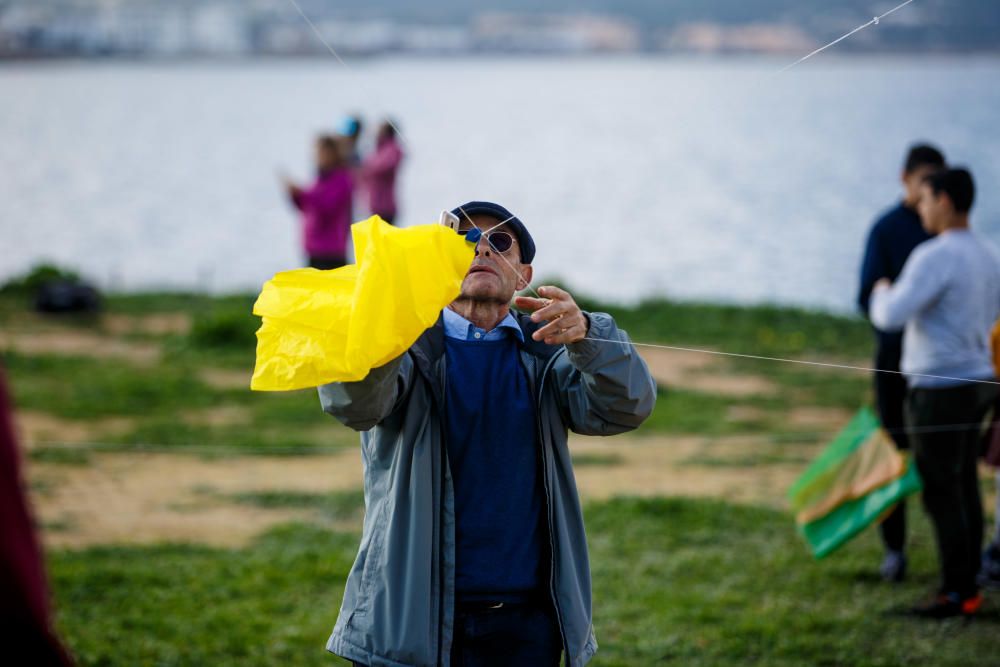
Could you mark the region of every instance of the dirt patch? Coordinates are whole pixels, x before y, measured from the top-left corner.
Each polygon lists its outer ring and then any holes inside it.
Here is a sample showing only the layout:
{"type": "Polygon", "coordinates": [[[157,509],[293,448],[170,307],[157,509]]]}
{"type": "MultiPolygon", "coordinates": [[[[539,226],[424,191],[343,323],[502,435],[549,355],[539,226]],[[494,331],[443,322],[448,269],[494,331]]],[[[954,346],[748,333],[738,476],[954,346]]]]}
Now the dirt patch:
{"type": "Polygon", "coordinates": [[[674,387],[733,397],[772,395],[778,390],[771,381],[757,375],[725,373],[721,370],[722,363],[719,358],[705,352],[691,352],[652,348],[641,348],[640,353],[658,384],[667,388],[674,387]]]}
{"type": "Polygon", "coordinates": [[[185,335],[191,331],[192,319],[187,313],[156,313],[142,316],[136,316],[117,314],[109,314],[102,316],[101,325],[105,331],[118,336],[140,334],[154,336],[164,336],[174,334],[185,335]]]}
{"type": "Polygon", "coordinates": [[[831,437],[848,423],[852,416],[850,412],[837,408],[809,407],[796,407],[787,412],[788,423],[795,427],[809,427],[830,431],[831,437]]]}
{"type": "Polygon", "coordinates": [[[575,439],[570,443],[574,453],[596,455],[616,455],[621,457],[621,464],[602,467],[575,467],[575,475],[582,498],[599,500],[621,495],[710,497],[734,502],[768,506],[777,508],[784,507],[784,492],[802,471],[800,464],[773,464],[742,467],[695,466],[688,462],[708,453],[714,456],[733,455],[743,457],[758,451],[765,441],[747,436],[712,439],[688,436],[674,437],[658,437],[621,439],[615,442],[596,439],[575,439]]]}
{"type": "Polygon", "coordinates": [[[225,391],[232,390],[245,390],[249,391],[250,383],[250,373],[246,371],[237,371],[228,369],[214,368],[205,368],[199,372],[199,379],[208,386],[214,389],[225,391]]]}
{"type": "Polygon", "coordinates": [[[0,348],[27,355],[48,354],[87,357],[102,359],[122,359],[138,365],[148,366],[157,362],[161,356],[160,346],[156,344],[121,340],[109,336],[83,331],[66,329],[54,331],[18,332],[0,332],[0,348]]]}
{"type": "Polygon", "coordinates": [[[33,502],[41,524],[60,527],[44,533],[47,544],[58,547],[77,547],[113,543],[150,543],[164,541],[190,541],[222,546],[239,546],[273,525],[297,519],[308,520],[315,518],[311,510],[257,508],[228,501],[226,495],[243,492],[297,490],[317,493],[361,488],[360,452],[352,448],[336,455],[294,458],[244,457],[233,459],[207,460],[188,455],[168,454],[105,453],[93,455],[89,466],[72,468],[36,463],[28,463],[29,479],[39,482],[45,493],[33,492],[33,502]]]}
{"type": "Polygon", "coordinates": [[[184,422],[193,426],[226,427],[224,426],[245,425],[251,421],[251,412],[247,407],[236,405],[224,405],[213,408],[186,412],[180,416],[184,422]]]}
{"type": "Polygon", "coordinates": [[[115,417],[82,421],[59,418],[46,413],[27,410],[18,410],[15,414],[15,423],[19,436],[19,441],[29,449],[41,444],[78,444],[98,442],[109,437],[119,436],[129,432],[134,426],[134,420],[126,417],[115,417]]]}
{"type": "MultiPolygon", "coordinates": [[[[261,508],[235,503],[228,496],[238,493],[267,491],[323,493],[361,488],[362,480],[360,453],[353,446],[335,454],[295,458],[245,457],[211,460],[185,454],[155,453],[95,453],[87,466],[64,466],[29,461],[28,468],[35,505],[42,525],[51,527],[44,535],[51,546],[72,548],[111,543],[151,543],[161,541],[188,541],[225,546],[242,545],[271,526],[292,520],[319,520],[315,509],[261,508]]],[[[602,438],[572,437],[570,446],[575,456],[607,463],[576,466],[577,484],[583,499],[604,499],[617,495],[678,495],[721,498],[733,502],[782,507],[784,491],[801,471],[801,465],[779,463],[741,467],[702,466],[689,462],[701,455],[745,457],[759,448],[763,440],[750,437],[711,439],[698,437],[602,438]]]]}

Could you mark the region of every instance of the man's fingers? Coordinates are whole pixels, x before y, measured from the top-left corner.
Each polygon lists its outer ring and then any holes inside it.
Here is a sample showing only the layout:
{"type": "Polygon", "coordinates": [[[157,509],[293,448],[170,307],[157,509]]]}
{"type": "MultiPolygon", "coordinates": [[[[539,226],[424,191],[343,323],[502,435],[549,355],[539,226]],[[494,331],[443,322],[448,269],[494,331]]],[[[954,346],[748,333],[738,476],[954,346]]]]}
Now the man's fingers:
{"type": "Polygon", "coordinates": [[[562,331],[563,327],[557,319],[540,328],[533,333],[532,337],[536,340],[542,340],[548,337],[559,335],[562,331]]]}
{"type": "Polygon", "coordinates": [[[569,293],[562,289],[555,286],[546,285],[538,288],[539,295],[554,299],[566,299],[570,297],[569,293]]]}
{"type": "Polygon", "coordinates": [[[575,304],[554,300],[544,307],[536,311],[532,314],[531,319],[536,322],[551,320],[568,313],[575,309],[575,304]]]}
{"type": "Polygon", "coordinates": [[[547,344],[552,339],[559,339],[559,342],[563,342],[564,335],[568,333],[570,337],[576,337],[579,339],[581,331],[585,334],[584,320],[581,315],[579,318],[570,316],[555,319],[539,329],[531,336],[536,340],[544,340],[547,344]]]}
{"type": "Polygon", "coordinates": [[[568,329],[545,337],[544,342],[551,345],[568,344],[580,341],[586,336],[586,331],[584,325],[576,325],[568,329]]]}
{"type": "Polygon", "coordinates": [[[535,311],[546,306],[550,303],[550,300],[523,296],[519,296],[514,298],[514,304],[519,308],[531,311],[535,311]]]}

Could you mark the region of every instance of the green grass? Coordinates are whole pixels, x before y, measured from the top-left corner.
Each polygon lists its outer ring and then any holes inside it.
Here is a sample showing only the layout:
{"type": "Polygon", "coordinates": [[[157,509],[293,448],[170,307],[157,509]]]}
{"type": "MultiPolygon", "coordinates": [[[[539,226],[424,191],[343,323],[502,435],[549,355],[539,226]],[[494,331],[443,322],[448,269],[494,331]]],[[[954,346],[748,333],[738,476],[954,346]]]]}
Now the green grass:
{"type": "Polygon", "coordinates": [[[601,467],[606,466],[615,466],[624,463],[624,458],[618,454],[579,453],[572,455],[572,463],[574,467],[589,466],[601,467]]]}
{"type": "Polygon", "coordinates": [[[364,509],[364,495],[361,489],[326,493],[312,493],[286,490],[277,491],[246,492],[228,496],[233,500],[239,503],[251,505],[256,507],[272,509],[301,508],[318,510],[323,517],[333,520],[343,520],[362,516],[364,509]]]}
{"type": "Polygon", "coordinates": [[[80,551],[52,554],[53,581],[60,607],[60,627],[81,665],[175,666],[186,665],[315,665],[344,664],[325,653],[323,646],[335,619],[346,576],[356,552],[356,537],[305,525],[291,525],[272,531],[247,549],[229,550],[180,545],[148,547],[103,547],[80,551]]]}
{"type": "Polygon", "coordinates": [[[91,460],[90,452],[86,447],[71,446],[42,446],[31,449],[28,454],[30,461],[53,464],[75,466],[85,466],[90,464],[91,460]]]}
{"type": "Polygon", "coordinates": [[[180,410],[212,407],[226,402],[231,397],[208,387],[198,379],[195,368],[177,364],[164,364],[150,368],[132,365],[124,361],[45,354],[30,356],[8,351],[1,360],[10,376],[17,407],[44,411],[60,417],[75,419],[86,419],[113,416],[132,416],[141,417],[175,414],[180,410]]]}
{"type": "MultiPolygon", "coordinates": [[[[882,584],[874,574],[881,552],[873,530],[822,562],[811,561],[787,514],[705,500],[624,498],[585,507],[594,585],[594,619],[600,648],[594,666],[650,665],[665,662],[687,665],[993,665],[1000,608],[989,598],[979,619],[967,625],[961,621],[929,622],[906,618],[902,612],[934,586],[933,549],[925,520],[913,514],[911,580],[897,588],[882,584]]],[[[322,649],[337,613],[345,579],[357,546],[357,536],[297,523],[276,529],[243,550],[171,545],[144,547],[108,547],[50,553],[60,628],[83,665],[342,665],[322,649]]],[[[328,501],[317,495],[278,494],[245,499],[270,506],[315,506],[328,501]]]]}

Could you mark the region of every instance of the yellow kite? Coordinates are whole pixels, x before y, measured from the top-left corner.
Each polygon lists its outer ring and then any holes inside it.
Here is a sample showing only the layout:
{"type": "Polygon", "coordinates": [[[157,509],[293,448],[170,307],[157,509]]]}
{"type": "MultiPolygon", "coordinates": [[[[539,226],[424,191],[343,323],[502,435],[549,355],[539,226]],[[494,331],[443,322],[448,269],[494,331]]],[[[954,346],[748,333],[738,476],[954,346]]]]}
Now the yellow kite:
{"type": "Polygon", "coordinates": [[[397,228],[374,216],[351,227],[357,263],[332,270],[300,269],[280,273],[265,284],[252,312],[264,319],[257,335],[256,365],[251,382],[252,390],[275,391],[300,389],[337,381],[356,381],[406,351],[426,329],[435,323],[442,309],[459,295],[461,284],[474,257],[474,244],[443,225],[431,225],[397,228]]]}

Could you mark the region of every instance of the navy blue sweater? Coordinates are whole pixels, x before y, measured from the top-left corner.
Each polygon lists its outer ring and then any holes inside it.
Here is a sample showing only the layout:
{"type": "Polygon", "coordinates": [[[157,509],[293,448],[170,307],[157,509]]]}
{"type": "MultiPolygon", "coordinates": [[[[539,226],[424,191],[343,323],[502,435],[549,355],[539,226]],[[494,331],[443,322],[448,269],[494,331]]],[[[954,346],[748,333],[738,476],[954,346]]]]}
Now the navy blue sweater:
{"type": "Polygon", "coordinates": [[[534,398],[513,336],[507,336],[501,341],[467,341],[446,337],[447,372],[445,424],[449,464],[454,486],[456,515],[456,588],[459,599],[480,599],[515,600],[530,596],[543,586],[543,492],[540,478],[534,398]]]}
{"type": "MultiPolygon", "coordinates": [[[[923,229],[918,213],[901,202],[883,214],[875,222],[869,234],[861,269],[860,286],[857,303],[863,314],[868,317],[871,294],[874,284],[883,277],[896,281],[911,252],[917,245],[932,237],[923,229]]],[[[899,358],[902,341],[902,333],[887,333],[876,330],[879,348],[878,356],[880,369],[884,365],[895,367],[890,370],[898,370],[899,358]]]]}

